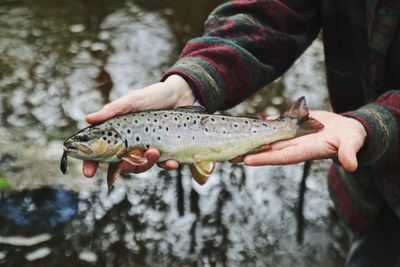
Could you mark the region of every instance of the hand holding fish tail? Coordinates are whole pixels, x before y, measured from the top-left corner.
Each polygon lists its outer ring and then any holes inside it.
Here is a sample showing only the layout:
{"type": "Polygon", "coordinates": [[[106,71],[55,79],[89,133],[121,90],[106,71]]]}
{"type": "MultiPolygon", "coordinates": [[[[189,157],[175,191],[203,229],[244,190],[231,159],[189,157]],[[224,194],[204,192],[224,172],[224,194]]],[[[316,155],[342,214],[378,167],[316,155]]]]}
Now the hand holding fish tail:
{"type": "MultiPolygon", "coordinates": [[[[173,75],[163,82],[156,83],[144,88],[131,90],[123,96],[118,99],[107,104],[97,112],[87,115],[85,119],[88,123],[93,124],[99,123],[116,116],[135,111],[153,109],[170,108],[180,106],[184,106],[193,104],[194,98],[192,91],[186,81],[178,75],[173,75]]],[[[119,165],[119,169],[121,173],[126,173],[133,172],[137,173],[146,171],[152,167],[158,160],[160,156],[160,152],[156,149],[148,149],[144,154],[148,161],[147,163],[141,166],[131,166],[128,162],[124,162],[119,165]]],[[[85,160],[82,169],[84,175],[89,178],[93,177],[98,167],[98,162],[85,160]]],[[[168,160],[157,165],[165,169],[174,169],[179,166],[178,162],[172,160],[168,160]]]]}
{"type": "Polygon", "coordinates": [[[309,115],[325,125],[324,129],[316,133],[284,141],[279,141],[271,144],[268,150],[261,153],[246,156],[243,160],[245,164],[250,166],[271,165],[281,165],[292,164],[315,159],[337,158],[344,168],[348,171],[352,172],[357,169],[358,164],[356,155],[363,145],[366,137],[366,132],[361,123],[354,119],[345,117],[331,112],[323,111],[313,111],[309,115]]]}

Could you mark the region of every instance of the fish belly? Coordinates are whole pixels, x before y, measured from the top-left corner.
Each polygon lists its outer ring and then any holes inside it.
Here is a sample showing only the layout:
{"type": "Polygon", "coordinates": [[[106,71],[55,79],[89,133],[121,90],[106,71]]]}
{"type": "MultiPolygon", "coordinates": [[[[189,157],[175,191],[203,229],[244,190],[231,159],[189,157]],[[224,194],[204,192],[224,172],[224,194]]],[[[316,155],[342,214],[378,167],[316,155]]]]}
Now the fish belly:
{"type": "Polygon", "coordinates": [[[256,135],[247,133],[245,134],[232,134],[228,135],[210,134],[201,138],[197,137],[197,141],[188,139],[178,140],[169,144],[159,144],[159,149],[161,153],[160,162],[169,159],[174,159],[184,164],[188,164],[206,160],[219,162],[229,160],[236,157],[250,152],[263,145],[277,141],[294,137],[295,132],[291,131],[284,131],[277,133],[261,133],[256,135]]]}

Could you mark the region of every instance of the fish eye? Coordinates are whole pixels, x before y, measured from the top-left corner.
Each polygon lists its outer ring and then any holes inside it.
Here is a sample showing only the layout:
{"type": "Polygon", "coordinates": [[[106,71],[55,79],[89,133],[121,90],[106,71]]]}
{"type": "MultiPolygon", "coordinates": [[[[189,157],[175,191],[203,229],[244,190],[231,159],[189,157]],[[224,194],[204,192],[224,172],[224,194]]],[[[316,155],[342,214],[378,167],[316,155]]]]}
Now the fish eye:
{"type": "Polygon", "coordinates": [[[90,137],[89,136],[85,134],[86,135],[82,135],[76,136],[77,140],[81,142],[86,142],[90,140],[90,137]]]}

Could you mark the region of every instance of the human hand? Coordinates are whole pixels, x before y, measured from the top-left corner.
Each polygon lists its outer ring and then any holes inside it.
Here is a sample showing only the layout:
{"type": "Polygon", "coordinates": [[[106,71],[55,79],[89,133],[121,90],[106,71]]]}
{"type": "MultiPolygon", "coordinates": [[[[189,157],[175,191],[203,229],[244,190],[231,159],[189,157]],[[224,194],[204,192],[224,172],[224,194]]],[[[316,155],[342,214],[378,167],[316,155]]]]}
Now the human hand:
{"type": "MultiPolygon", "coordinates": [[[[156,83],[142,89],[130,90],[123,96],[118,99],[107,104],[97,112],[87,115],[85,119],[88,123],[93,124],[102,122],[115,116],[135,111],[151,109],[170,108],[180,106],[191,105],[194,101],[194,96],[187,82],[181,77],[177,75],[172,75],[163,82],[156,83]]],[[[160,154],[158,150],[153,148],[146,151],[144,155],[147,157],[148,161],[145,165],[135,167],[126,162],[121,163],[118,170],[123,173],[135,172],[136,173],[147,171],[158,161],[160,154]]],[[[99,163],[94,161],[84,161],[82,169],[83,173],[86,177],[93,177],[97,169],[99,163]]],[[[166,169],[174,169],[178,167],[179,163],[173,160],[169,160],[158,165],[166,169]]]]}
{"type": "Polygon", "coordinates": [[[267,151],[260,153],[246,156],[243,160],[245,164],[250,166],[273,165],[282,165],[293,164],[309,160],[318,159],[322,159],[338,157],[339,162],[347,171],[352,172],[356,170],[358,166],[356,155],[365,142],[366,132],[361,123],[354,119],[342,116],[331,112],[323,111],[311,111],[310,116],[321,122],[325,126],[322,130],[316,133],[288,140],[280,141],[270,144],[267,151]]]}

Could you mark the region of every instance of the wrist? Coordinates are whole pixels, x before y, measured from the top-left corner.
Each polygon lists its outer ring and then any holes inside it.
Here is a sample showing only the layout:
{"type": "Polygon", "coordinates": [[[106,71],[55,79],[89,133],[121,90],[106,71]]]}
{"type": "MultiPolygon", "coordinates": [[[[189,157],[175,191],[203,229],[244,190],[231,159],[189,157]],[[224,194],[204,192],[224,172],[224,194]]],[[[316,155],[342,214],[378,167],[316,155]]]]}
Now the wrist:
{"type": "Polygon", "coordinates": [[[346,117],[344,115],[344,118],[346,118],[353,126],[354,124],[353,129],[355,129],[360,139],[362,139],[362,144],[364,144],[367,136],[367,134],[366,130],[361,122],[354,118],[350,117],[346,117]]]}
{"type": "Polygon", "coordinates": [[[178,75],[174,74],[174,75],[169,76],[164,82],[170,89],[176,104],[175,106],[182,106],[191,105],[194,103],[195,99],[194,95],[189,85],[186,81],[185,79],[178,75]]]}

